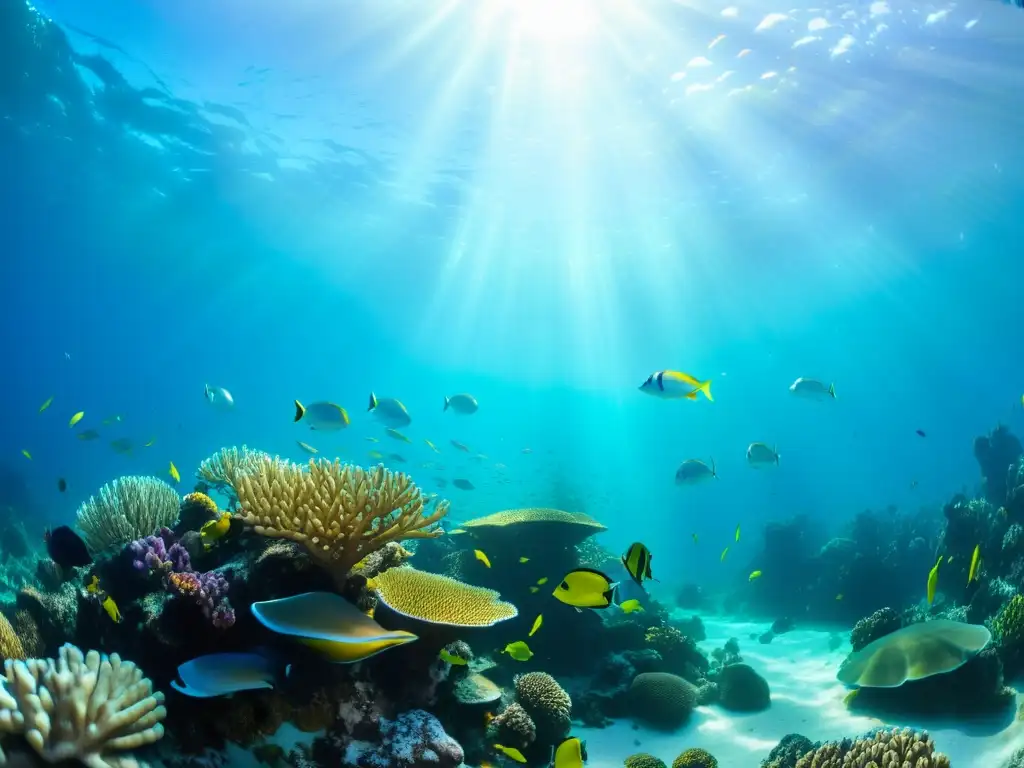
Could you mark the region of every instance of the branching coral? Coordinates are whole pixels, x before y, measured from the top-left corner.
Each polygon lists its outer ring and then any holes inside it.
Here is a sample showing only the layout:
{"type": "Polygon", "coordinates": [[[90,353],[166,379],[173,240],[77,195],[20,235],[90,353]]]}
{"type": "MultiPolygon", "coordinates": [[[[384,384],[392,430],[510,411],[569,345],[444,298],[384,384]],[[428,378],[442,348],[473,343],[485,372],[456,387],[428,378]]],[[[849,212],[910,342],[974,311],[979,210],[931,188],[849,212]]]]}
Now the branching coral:
{"type": "Polygon", "coordinates": [[[57,659],[38,659],[6,663],[4,685],[0,687],[0,732],[23,737],[28,746],[46,762],[55,763],[76,759],[89,768],[107,768],[118,763],[120,759],[107,753],[129,750],[155,742],[164,735],[161,722],[166,714],[161,693],[153,691],[151,683],[133,663],[121,660],[117,653],[107,657],[94,650],[84,654],[76,646],[66,645],[61,648],[57,659]]]}
{"type": "Polygon", "coordinates": [[[849,740],[827,743],[806,754],[797,761],[796,768],[868,768],[873,765],[882,768],[950,768],[950,761],[946,756],[935,751],[935,746],[926,732],[916,733],[908,729],[882,729],[871,735],[853,741],[849,740]]]}
{"type": "Polygon", "coordinates": [[[439,502],[432,513],[427,513],[425,496],[406,474],[390,472],[382,466],[367,470],[335,461],[311,460],[304,466],[265,456],[256,461],[253,471],[236,476],[233,486],[242,507],[238,516],[263,536],[289,539],[304,544],[312,555],[341,577],[363,558],[392,541],[438,537],[443,533],[436,524],[448,513],[448,502],[439,502]]]}
{"type": "Polygon", "coordinates": [[[514,683],[517,700],[529,714],[537,727],[537,736],[544,743],[555,743],[565,737],[570,730],[572,703],[570,696],[552,676],[543,672],[533,672],[516,676],[514,683]]]}
{"type": "Polygon", "coordinates": [[[152,534],[160,528],[172,526],[179,515],[179,496],[171,486],[159,479],[151,477],[130,476],[119,478],[101,488],[98,495],[92,497],[80,506],[77,513],[77,524],[90,551],[95,554],[119,548],[138,538],[152,534]]]}
{"type": "Polygon", "coordinates": [[[240,448],[236,447],[223,448],[211,456],[201,462],[197,475],[211,486],[223,492],[230,492],[238,483],[242,475],[252,472],[258,472],[261,462],[270,459],[267,453],[250,450],[244,445],[240,448]]]}

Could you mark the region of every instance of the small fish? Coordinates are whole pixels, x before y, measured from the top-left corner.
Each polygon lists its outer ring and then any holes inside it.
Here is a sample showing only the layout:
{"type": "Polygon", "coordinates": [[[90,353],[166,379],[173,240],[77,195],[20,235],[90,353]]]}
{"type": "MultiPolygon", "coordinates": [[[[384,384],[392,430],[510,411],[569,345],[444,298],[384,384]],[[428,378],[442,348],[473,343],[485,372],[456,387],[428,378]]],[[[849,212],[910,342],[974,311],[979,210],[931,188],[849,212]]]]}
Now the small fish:
{"type": "Polygon", "coordinates": [[[702,381],[684,372],[665,370],[652,373],[639,388],[641,392],[663,399],[684,399],[696,400],[699,393],[703,394],[706,399],[713,402],[710,388],[711,380],[702,381]]]}
{"type": "Polygon", "coordinates": [[[550,578],[546,577],[543,577],[539,579],[536,583],[538,586],[542,586],[548,582],[550,578]]]}
{"type": "Polygon", "coordinates": [[[85,414],[84,411],[79,411],[72,416],[68,423],[69,428],[74,426],[81,421],[85,414]]]}
{"type": "Polygon", "coordinates": [[[560,601],[568,605],[578,608],[604,609],[612,604],[617,583],[612,581],[602,572],[587,568],[578,568],[566,574],[553,592],[554,596],[560,601]]]}
{"type": "Polygon", "coordinates": [[[108,425],[121,422],[124,418],[120,415],[117,415],[103,419],[102,424],[104,425],[108,425]]]}
{"type": "Polygon", "coordinates": [[[835,600],[838,601],[842,601],[844,596],[842,593],[840,593],[836,595],[835,600]]]}
{"type": "Polygon", "coordinates": [[[640,542],[634,542],[621,557],[621,561],[625,569],[636,584],[642,587],[644,579],[652,580],[651,565],[652,555],[647,547],[640,542]]]}
{"type": "Polygon", "coordinates": [[[762,576],[762,570],[755,570],[751,572],[748,578],[748,582],[752,582],[758,579],[762,576]]]}
{"type": "Polygon", "coordinates": [[[231,520],[231,514],[225,511],[216,519],[207,522],[200,528],[200,537],[205,551],[209,550],[214,542],[220,539],[230,530],[231,520]]]}
{"type": "Polygon", "coordinates": [[[83,566],[90,564],[92,559],[83,540],[69,526],[60,526],[52,530],[47,530],[44,535],[48,555],[52,560],[64,569],[83,566]]]}
{"type": "Polygon", "coordinates": [[[412,443],[411,439],[396,429],[389,427],[385,428],[385,433],[390,437],[397,440],[407,443],[412,443]]]}
{"type": "Polygon", "coordinates": [[[471,452],[468,446],[456,440],[450,440],[450,444],[457,449],[464,452],[469,453],[471,452]]]}
{"type": "Polygon", "coordinates": [[[926,434],[923,430],[919,429],[918,429],[914,431],[919,437],[926,438],[926,434]]]}
{"type": "Polygon", "coordinates": [[[170,476],[174,479],[175,483],[179,483],[181,479],[180,474],[172,460],[169,466],[169,472],[170,476]]]}
{"type": "Polygon", "coordinates": [[[232,409],[234,405],[234,401],[233,397],[229,391],[221,387],[217,387],[206,384],[204,391],[204,396],[207,402],[219,410],[228,410],[232,409]]]}
{"type": "Polygon", "coordinates": [[[521,453],[524,454],[528,455],[533,453],[532,449],[528,447],[524,447],[526,448],[521,449],[521,453]]]}
{"type": "Polygon", "coordinates": [[[126,438],[120,438],[110,442],[111,448],[117,453],[123,455],[129,454],[132,452],[134,445],[130,439],[126,438]]]}
{"type": "Polygon", "coordinates": [[[38,410],[38,413],[41,413],[50,407],[55,397],[51,396],[42,403],[38,410]]]}
{"type": "Polygon", "coordinates": [[[89,429],[84,431],[77,434],[76,437],[80,440],[87,441],[91,441],[99,438],[100,434],[94,429],[89,429]]]}
{"type": "Polygon", "coordinates": [[[575,737],[570,737],[563,740],[555,749],[553,753],[552,768],[583,768],[584,763],[588,760],[588,756],[585,742],[575,737]]]}
{"type": "Polygon", "coordinates": [[[367,455],[371,458],[377,460],[381,460],[384,458],[384,454],[379,451],[370,450],[367,455]]]}
{"type": "Polygon", "coordinates": [[[495,743],[494,748],[513,760],[517,762],[525,764],[527,760],[519,750],[513,747],[508,747],[495,743]]]}
{"type": "Polygon", "coordinates": [[[475,558],[484,564],[487,568],[491,568],[491,564],[486,554],[478,549],[474,550],[474,554],[475,558]]]}
{"type": "Polygon", "coordinates": [[[980,545],[976,545],[972,555],[969,571],[968,585],[977,579],[978,571],[980,563],[980,545]]]}
{"type": "Polygon", "coordinates": [[[316,448],[302,441],[297,440],[296,442],[299,448],[305,452],[310,455],[316,455],[320,452],[316,448]]]}
{"type": "Polygon", "coordinates": [[[728,545],[722,552],[720,556],[720,562],[724,562],[726,558],[729,549],[728,545]]]}
{"type": "Polygon", "coordinates": [[[440,453],[440,451],[434,443],[430,439],[425,439],[424,442],[432,451],[436,453],[440,453]]]}
{"type": "Polygon", "coordinates": [[[299,400],[294,401],[295,411],[294,422],[304,421],[312,429],[322,431],[336,431],[346,428],[351,422],[345,409],[338,405],[327,401],[319,401],[311,404],[307,407],[303,406],[299,400]]]}
{"type": "Polygon", "coordinates": [[[466,394],[457,394],[450,397],[446,396],[443,410],[446,411],[450,409],[457,413],[465,415],[470,415],[474,413],[478,410],[478,401],[472,395],[466,394]]]}
{"type": "Polygon", "coordinates": [[[947,557],[946,562],[947,564],[951,564],[954,560],[954,556],[952,555],[951,555],[947,557]]]}
{"type": "Polygon", "coordinates": [[[779,465],[781,456],[777,451],[777,447],[770,447],[764,443],[758,442],[749,444],[746,455],[747,461],[752,467],[758,468],[773,465],[779,465]]]}
{"type": "Polygon", "coordinates": [[[536,586],[529,586],[529,591],[534,594],[538,593],[540,589],[540,587],[536,586]]]}
{"type": "Polygon", "coordinates": [[[67,484],[66,479],[62,477],[58,479],[58,488],[59,492],[64,493],[67,489],[67,484]]]}
{"type": "Polygon", "coordinates": [[[918,481],[915,479],[911,482],[910,486],[911,490],[915,489],[918,485],[918,481]]]}
{"type": "Polygon", "coordinates": [[[933,604],[937,588],[939,573],[939,567],[942,561],[942,557],[940,556],[931,570],[930,570],[927,581],[927,600],[929,606],[933,604]]]}
{"type": "Polygon", "coordinates": [[[687,459],[680,464],[675,473],[675,483],[678,485],[695,485],[703,482],[709,479],[718,479],[714,459],[711,460],[711,466],[698,459],[687,459]]]}
{"type": "Polygon", "coordinates": [[[741,537],[741,529],[739,524],[738,524],[735,531],[735,542],[739,542],[741,537]]]}
{"type": "Polygon", "coordinates": [[[369,436],[364,438],[367,441],[373,443],[379,443],[380,439],[376,437],[373,437],[369,436]]]}
{"type": "Polygon", "coordinates": [[[21,449],[21,454],[26,458],[29,460],[32,460],[32,456],[30,452],[26,449],[21,449]]]}
{"type": "Polygon", "coordinates": [[[475,487],[469,480],[458,478],[452,480],[452,484],[459,489],[467,491],[474,490],[475,487]]]}
{"type": "Polygon", "coordinates": [[[109,595],[102,601],[102,606],[110,618],[116,623],[121,623],[122,617],[115,601],[109,595]]]}
{"type": "Polygon", "coordinates": [[[99,582],[99,578],[97,575],[93,575],[91,580],[86,587],[86,591],[91,594],[95,594],[100,591],[99,582]]]}
{"type": "Polygon", "coordinates": [[[524,556],[519,558],[519,563],[522,564],[529,562],[529,558],[524,556]]]}
{"type": "Polygon", "coordinates": [[[698,540],[698,536],[696,533],[692,533],[691,536],[694,544],[698,544],[699,538],[698,540]]]}
{"type": "Polygon", "coordinates": [[[402,402],[394,398],[378,398],[371,392],[369,399],[369,405],[367,410],[373,413],[374,417],[386,425],[397,428],[408,426],[411,422],[411,418],[406,408],[402,402]]]}
{"type": "Polygon", "coordinates": [[[439,653],[440,659],[454,666],[463,666],[468,665],[468,661],[461,656],[451,653],[445,649],[443,647],[439,653]]]}
{"type": "Polygon", "coordinates": [[[806,399],[820,401],[825,401],[836,398],[834,383],[827,386],[822,382],[814,379],[806,378],[798,378],[789,388],[790,392],[799,397],[806,399]]]}
{"type": "Polygon", "coordinates": [[[515,642],[507,644],[501,653],[508,653],[512,659],[523,662],[528,661],[534,654],[524,641],[515,641],[515,642]]]}
{"type": "Polygon", "coordinates": [[[619,606],[624,613],[629,614],[636,612],[644,612],[644,609],[638,599],[634,598],[625,601],[619,606]]]}
{"type": "Polygon", "coordinates": [[[539,613],[532,625],[531,629],[528,634],[528,637],[532,637],[541,627],[543,622],[543,615],[539,613]]]}
{"type": "Polygon", "coordinates": [[[152,438],[143,445],[143,447],[150,447],[155,444],[156,440],[155,436],[154,438],[152,438]]]}

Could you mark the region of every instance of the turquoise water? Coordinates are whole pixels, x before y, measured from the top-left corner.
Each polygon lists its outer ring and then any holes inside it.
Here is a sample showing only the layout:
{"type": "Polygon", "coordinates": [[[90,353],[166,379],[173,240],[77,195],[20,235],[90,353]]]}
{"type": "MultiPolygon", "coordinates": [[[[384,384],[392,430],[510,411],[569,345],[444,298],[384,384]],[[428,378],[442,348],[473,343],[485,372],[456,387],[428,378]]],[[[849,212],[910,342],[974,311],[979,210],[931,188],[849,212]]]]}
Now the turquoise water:
{"type": "Polygon", "coordinates": [[[730,580],[747,571],[763,522],[804,512],[835,525],[866,508],[935,506],[978,481],[971,440],[1000,422],[1022,429],[1021,287],[1021,149],[1024,16],[998,3],[834,5],[811,10],[720,4],[574,2],[546,10],[527,2],[345,3],[39,3],[51,21],[26,29],[18,0],[6,0],[1,23],[6,65],[0,84],[3,232],[4,430],[0,438],[5,494],[33,525],[71,520],[77,506],[116,475],[181,473],[184,492],[199,461],[224,445],[243,445],[302,460],[301,439],[330,457],[368,464],[370,449],[404,456],[384,461],[434,492],[434,476],[469,479],[476,490],[446,488],[455,521],[513,506],[552,505],[585,510],[610,526],[604,540],[614,551],[639,538],[653,541],[662,582],[730,580]],[[712,381],[715,402],[660,401],[637,391],[650,372],[675,368],[712,381]],[[352,425],[340,434],[316,434],[292,422],[293,401],[333,400],[349,410],[352,425]],[[413,416],[408,445],[388,439],[365,409],[370,392],[402,398],[413,416]],[[685,458],[715,459],[720,479],[699,487],[677,488],[674,471],[685,458]],[[809,404],[786,390],[801,375],[836,383],[836,401],[809,404]],[[752,440],[779,446],[780,467],[758,473],[743,455],[752,440]],[[481,410],[469,418],[442,411],[443,397],[459,391],[477,396],[481,410]],[[230,389],[237,406],[218,413],[202,397],[206,383],[230,389]],[[747,534],[723,566],[718,557],[739,524],[747,534]],[[133,441],[130,455],[109,447],[119,437],[133,441]],[[94,427],[100,440],[75,439],[94,427]]]}

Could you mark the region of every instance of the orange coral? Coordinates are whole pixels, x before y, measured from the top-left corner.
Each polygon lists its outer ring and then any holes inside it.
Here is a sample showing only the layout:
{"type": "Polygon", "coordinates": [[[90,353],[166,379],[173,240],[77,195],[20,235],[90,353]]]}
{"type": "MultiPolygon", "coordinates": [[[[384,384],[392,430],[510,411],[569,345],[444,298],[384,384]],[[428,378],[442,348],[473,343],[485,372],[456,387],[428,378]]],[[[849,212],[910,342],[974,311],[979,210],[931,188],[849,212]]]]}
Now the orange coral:
{"type": "Polygon", "coordinates": [[[172,573],[167,577],[171,583],[179,593],[189,595],[193,594],[198,590],[198,585],[192,574],[182,573],[172,573]]]}

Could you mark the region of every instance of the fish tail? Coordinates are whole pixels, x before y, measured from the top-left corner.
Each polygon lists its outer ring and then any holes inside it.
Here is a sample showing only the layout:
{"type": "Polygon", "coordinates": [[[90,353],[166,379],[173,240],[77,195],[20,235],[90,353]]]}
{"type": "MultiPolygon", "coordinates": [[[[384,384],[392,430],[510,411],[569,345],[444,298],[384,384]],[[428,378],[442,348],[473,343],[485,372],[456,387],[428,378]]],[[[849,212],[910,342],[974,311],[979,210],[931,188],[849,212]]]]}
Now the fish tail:
{"type": "Polygon", "coordinates": [[[706,380],[698,386],[697,390],[704,394],[708,401],[713,402],[714,399],[711,393],[711,380],[706,380]]]}
{"type": "Polygon", "coordinates": [[[718,478],[715,461],[712,456],[711,461],[711,466],[712,474],[713,478],[718,479],[718,478]]]}
{"type": "Polygon", "coordinates": [[[828,393],[834,400],[836,397],[835,388],[834,383],[831,383],[829,387],[828,393]]]}
{"type": "Polygon", "coordinates": [[[304,406],[297,400],[294,401],[295,409],[295,413],[294,422],[298,422],[304,417],[305,410],[304,406]]]}
{"type": "Polygon", "coordinates": [[[447,411],[450,405],[450,398],[447,396],[445,396],[444,408],[442,410],[447,411]]]}
{"type": "Polygon", "coordinates": [[[373,392],[371,392],[369,398],[369,405],[367,410],[370,411],[374,410],[378,404],[377,398],[373,392]]]}

